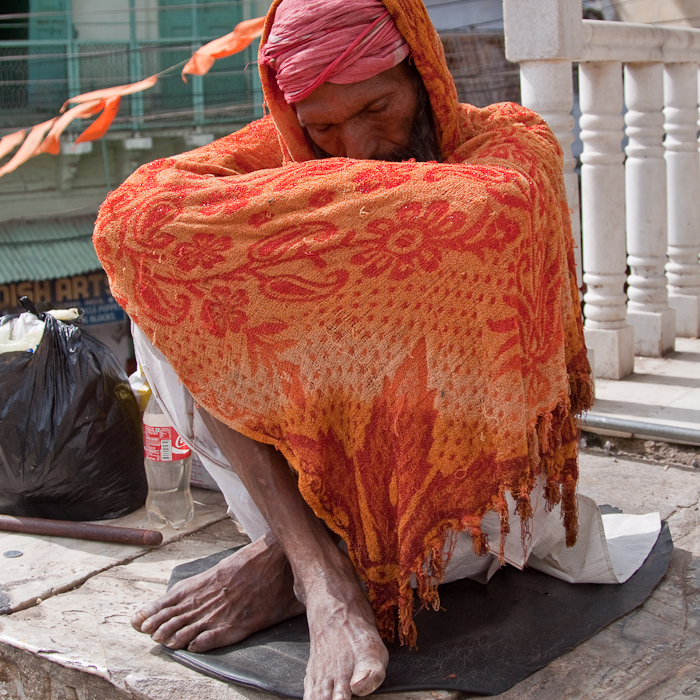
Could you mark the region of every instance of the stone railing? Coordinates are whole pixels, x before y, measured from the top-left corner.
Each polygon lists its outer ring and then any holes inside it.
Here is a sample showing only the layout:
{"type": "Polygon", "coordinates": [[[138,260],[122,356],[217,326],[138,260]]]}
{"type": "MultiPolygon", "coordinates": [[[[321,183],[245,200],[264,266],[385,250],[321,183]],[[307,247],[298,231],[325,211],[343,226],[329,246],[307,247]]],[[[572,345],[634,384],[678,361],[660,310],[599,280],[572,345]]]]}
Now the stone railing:
{"type": "Polygon", "coordinates": [[[674,348],[676,336],[697,337],[700,331],[700,164],[698,154],[698,65],[700,61],[700,30],[613,22],[581,20],[581,0],[539,0],[535,3],[503,0],[507,58],[521,65],[522,104],[542,114],[558,138],[565,153],[564,170],[575,238],[577,243],[579,282],[583,289],[586,342],[593,353],[596,377],[620,379],[633,371],[634,355],[660,356],[674,348]],[[578,63],[581,141],[582,145],[580,186],[571,147],[575,135],[573,66],[578,63]]]}

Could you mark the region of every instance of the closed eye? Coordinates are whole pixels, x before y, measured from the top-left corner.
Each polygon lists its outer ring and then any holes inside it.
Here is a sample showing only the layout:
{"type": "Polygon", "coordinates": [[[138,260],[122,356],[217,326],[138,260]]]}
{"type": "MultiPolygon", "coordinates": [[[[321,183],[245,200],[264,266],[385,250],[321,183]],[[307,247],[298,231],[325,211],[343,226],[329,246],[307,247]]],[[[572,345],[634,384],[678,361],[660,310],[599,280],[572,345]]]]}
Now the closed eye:
{"type": "Polygon", "coordinates": [[[383,100],[380,102],[374,103],[366,108],[364,112],[371,114],[377,114],[382,112],[386,110],[388,106],[389,102],[388,100],[383,100]]]}

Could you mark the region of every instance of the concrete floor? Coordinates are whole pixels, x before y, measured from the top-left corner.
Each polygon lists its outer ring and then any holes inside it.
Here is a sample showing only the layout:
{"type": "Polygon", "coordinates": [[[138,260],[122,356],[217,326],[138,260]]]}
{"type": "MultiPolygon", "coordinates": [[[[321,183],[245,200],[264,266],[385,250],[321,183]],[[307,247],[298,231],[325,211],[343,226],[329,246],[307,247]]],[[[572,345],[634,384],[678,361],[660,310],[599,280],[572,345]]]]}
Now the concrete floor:
{"type": "MultiPolygon", "coordinates": [[[[200,503],[195,520],[184,532],[170,532],[163,545],[153,549],[0,533],[0,553],[15,548],[25,553],[17,559],[0,559],[0,609],[8,613],[0,617],[0,699],[5,700],[258,700],[271,696],[204,677],[169,660],[149,638],[133,631],[127,621],[132,611],[163,592],[173,566],[244,542],[245,538],[228,518],[221,494],[197,490],[195,499],[200,503]]],[[[668,573],[643,607],[615,622],[583,644],[498,697],[507,700],[633,700],[683,700],[700,694],[700,470],[583,450],[580,492],[632,513],[659,511],[669,522],[676,547],[668,573]]],[[[662,360],[637,359],[636,374],[622,382],[598,381],[595,412],[626,411],[622,415],[659,422],[677,420],[691,427],[700,428],[700,341],[679,341],[678,352],[662,360]]],[[[455,700],[460,695],[441,691],[387,696],[383,698],[425,700],[455,700]]],[[[148,526],[142,510],[115,524],[148,526]]]]}
{"type": "Polygon", "coordinates": [[[635,370],[633,374],[621,381],[597,379],[595,388],[596,398],[592,413],[645,422],[678,426],[700,430],[700,339],[677,338],[675,351],[662,358],[635,358],[635,370]]]}

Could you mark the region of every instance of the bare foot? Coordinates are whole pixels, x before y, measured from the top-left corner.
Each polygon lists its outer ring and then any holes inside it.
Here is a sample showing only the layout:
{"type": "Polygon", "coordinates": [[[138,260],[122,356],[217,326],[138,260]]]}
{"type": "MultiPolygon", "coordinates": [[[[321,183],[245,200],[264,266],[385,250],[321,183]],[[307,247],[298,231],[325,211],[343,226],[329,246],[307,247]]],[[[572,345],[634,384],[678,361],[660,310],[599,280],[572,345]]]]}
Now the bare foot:
{"type": "Polygon", "coordinates": [[[186,648],[193,652],[201,652],[235,643],[261,629],[304,612],[304,607],[294,595],[292,570],[280,546],[271,534],[267,534],[223,560],[212,569],[177,583],[166,595],[147,606],[132,617],[131,624],[138,631],[150,634],[153,640],[174,649],[186,648]]]}
{"type": "Polygon", "coordinates": [[[388,661],[388,652],[377,631],[374,614],[367,598],[361,587],[355,570],[347,556],[338,550],[338,557],[332,566],[328,566],[305,585],[302,597],[306,602],[311,642],[310,656],[304,684],[304,700],[349,700],[352,695],[365,696],[375,691],[383,682],[388,661]]]}

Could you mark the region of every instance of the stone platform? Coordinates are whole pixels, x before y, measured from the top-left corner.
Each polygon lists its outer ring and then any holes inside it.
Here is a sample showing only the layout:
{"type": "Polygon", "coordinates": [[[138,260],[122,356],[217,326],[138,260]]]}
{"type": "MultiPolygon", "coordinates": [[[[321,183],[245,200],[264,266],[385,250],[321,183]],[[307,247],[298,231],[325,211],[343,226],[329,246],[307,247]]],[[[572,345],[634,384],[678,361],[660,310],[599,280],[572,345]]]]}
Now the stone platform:
{"type": "MultiPolygon", "coordinates": [[[[172,568],[180,563],[244,543],[246,538],[228,517],[220,494],[198,490],[194,499],[200,503],[195,520],[184,532],[167,531],[166,542],[156,549],[0,533],[0,553],[15,548],[25,553],[17,559],[0,559],[0,590],[11,612],[0,617],[0,699],[9,700],[268,700],[273,696],[210,679],[169,660],[149,638],[134,631],[128,621],[133,611],[163,593],[172,568]]],[[[622,699],[669,700],[700,696],[700,471],[627,458],[586,453],[581,458],[581,492],[628,512],[640,513],[658,510],[670,523],[676,547],[668,574],[643,607],[612,624],[585,643],[498,697],[508,700],[622,699]]],[[[459,693],[425,692],[382,696],[387,700],[457,700],[459,693]]],[[[148,526],[142,510],[114,524],[148,526]]]]}
{"type": "MultiPolygon", "coordinates": [[[[681,427],[700,430],[700,339],[676,338],[676,350],[661,358],[635,357],[634,373],[622,380],[596,379],[595,386],[596,399],[591,414],[626,419],[637,422],[681,427]]],[[[632,433],[601,430],[596,432],[633,438],[632,433]]]]}
{"type": "MultiPolygon", "coordinates": [[[[165,543],[154,549],[65,539],[0,533],[0,554],[12,549],[24,552],[18,559],[0,558],[0,664],[0,700],[271,700],[271,695],[209,679],[170,660],[150,638],[134,631],[128,621],[134,611],[163,593],[172,568],[177,565],[248,541],[228,515],[221,494],[195,489],[196,519],[182,531],[165,530],[165,543]]],[[[669,521],[675,545],[669,571],[648,601],[639,609],[608,626],[597,635],[500,696],[504,700],[683,700],[700,695],[700,470],[674,463],[582,450],[580,492],[630,513],[658,512],[669,521]]],[[[700,340],[681,340],[677,352],[664,359],[637,359],[636,373],[622,382],[598,381],[595,412],[700,427],[700,340]]],[[[460,693],[425,692],[376,696],[389,700],[458,700],[460,693]]],[[[143,509],[111,524],[135,527],[150,527],[143,509]]]]}

